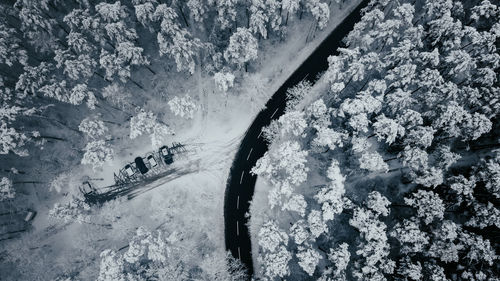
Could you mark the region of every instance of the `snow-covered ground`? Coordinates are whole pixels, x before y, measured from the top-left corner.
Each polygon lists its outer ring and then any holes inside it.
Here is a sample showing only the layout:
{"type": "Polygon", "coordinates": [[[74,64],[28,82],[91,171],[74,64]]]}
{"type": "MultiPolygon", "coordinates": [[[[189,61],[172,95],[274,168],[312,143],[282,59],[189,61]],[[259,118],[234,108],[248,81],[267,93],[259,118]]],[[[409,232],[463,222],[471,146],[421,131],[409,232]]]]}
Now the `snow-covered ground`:
{"type": "MultiPolygon", "coordinates": [[[[167,104],[158,103],[151,105],[166,110],[163,118],[177,133],[165,143],[180,142],[186,145],[189,152],[177,160],[173,167],[179,169],[175,174],[145,186],[132,200],[120,199],[108,203],[93,212],[91,223],[62,223],[48,218],[48,212],[54,202],[49,200],[38,207],[38,217],[34,220],[31,232],[6,246],[7,251],[16,251],[22,265],[16,268],[21,271],[43,272],[44,276],[37,276],[43,280],[53,278],[61,272],[85,280],[94,279],[98,271],[99,252],[107,248],[118,250],[125,246],[137,227],[144,226],[150,229],[160,228],[168,233],[178,231],[184,234],[184,245],[191,253],[193,265],[206,254],[216,251],[224,251],[223,207],[224,191],[229,168],[240,141],[250,123],[266,101],[329,33],[361,1],[349,1],[340,11],[336,4],[331,5],[330,21],[326,29],[311,34],[311,28],[316,24],[309,18],[289,24],[288,38],[282,42],[263,41],[264,45],[260,52],[258,61],[250,64],[249,73],[245,73],[241,81],[225,95],[216,88],[212,78],[196,73],[184,82],[185,90],[197,101],[198,109],[193,120],[186,120],[173,116],[167,104]],[[47,259],[51,260],[51,270],[43,270],[47,265],[47,259]]],[[[119,151],[113,161],[104,165],[103,170],[95,174],[89,167],[80,167],[78,174],[92,174],[91,178],[103,178],[94,183],[99,186],[113,184],[113,173],[135,158],[152,150],[149,140],[145,136],[130,140],[126,135],[118,146],[119,151]]],[[[258,185],[255,202],[263,195],[262,186],[258,185]]],[[[78,189],[73,185],[68,196],[78,189]]],[[[29,272],[24,272],[24,276],[30,276],[29,272]]]]}

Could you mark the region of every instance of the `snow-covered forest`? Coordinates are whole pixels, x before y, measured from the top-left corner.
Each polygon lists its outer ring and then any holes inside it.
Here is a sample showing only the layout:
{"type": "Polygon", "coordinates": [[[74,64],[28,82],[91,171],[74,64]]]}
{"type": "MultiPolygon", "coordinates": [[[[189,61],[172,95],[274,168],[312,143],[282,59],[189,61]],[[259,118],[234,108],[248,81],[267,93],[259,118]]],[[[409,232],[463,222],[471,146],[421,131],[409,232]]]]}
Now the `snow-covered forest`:
{"type": "MultiPolygon", "coordinates": [[[[224,246],[224,194],[231,165],[245,132],[266,102],[314,50],[354,9],[362,0],[4,0],[0,6],[0,280],[249,280],[248,268],[224,246]],[[109,196],[97,204],[85,196],[117,187],[127,196],[109,196]],[[173,154],[173,164],[164,158],[163,147],[182,142],[183,153],[173,154]],[[137,163],[138,155],[148,162],[144,172],[137,163]]],[[[247,216],[251,233],[254,280],[498,280],[500,240],[500,76],[500,2],[493,0],[370,0],[353,29],[343,40],[337,55],[328,56],[328,69],[313,83],[306,79],[288,90],[285,113],[261,131],[270,148],[250,171],[258,180],[247,216]]]]}
{"type": "Polygon", "coordinates": [[[329,69],[314,86],[304,82],[289,91],[290,98],[286,113],[263,131],[272,147],[257,163],[253,170],[260,178],[252,208],[254,254],[261,277],[266,280],[450,280],[499,280],[500,177],[500,134],[498,120],[500,109],[499,67],[500,9],[498,2],[437,0],[415,1],[391,1],[375,0],[366,7],[362,18],[345,39],[345,48],[341,48],[338,55],[328,57],[329,69]]]}
{"type": "Polygon", "coordinates": [[[241,134],[275,90],[359,1],[242,0],[116,0],[8,0],[0,2],[0,92],[1,96],[0,133],[0,226],[0,280],[239,280],[247,278],[241,263],[226,252],[223,241],[223,215],[224,183],[241,134]],[[136,157],[158,152],[159,147],[182,141],[188,149],[187,156],[175,158],[172,173],[154,182],[146,182],[131,196],[114,198],[98,205],[91,205],[82,194],[82,187],[92,184],[93,188],[113,185],[117,172],[136,157]]]}

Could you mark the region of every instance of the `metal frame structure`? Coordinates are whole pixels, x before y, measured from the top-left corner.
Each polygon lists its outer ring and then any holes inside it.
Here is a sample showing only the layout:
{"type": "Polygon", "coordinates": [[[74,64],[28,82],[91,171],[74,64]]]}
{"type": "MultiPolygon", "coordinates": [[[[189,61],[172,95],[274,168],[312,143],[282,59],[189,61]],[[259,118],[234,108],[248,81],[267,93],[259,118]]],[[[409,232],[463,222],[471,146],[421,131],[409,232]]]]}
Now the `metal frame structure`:
{"type": "MultiPolygon", "coordinates": [[[[136,166],[134,161],[128,163],[114,175],[115,185],[98,188],[93,187],[89,181],[83,182],[79,189],[84,196],[85,200],[88,204],[98,204],[110,200],[128,193],[140,183],[148,179],[160,176],[169,170],[170,164],[166,164],[163,158],[161,151],[148,152],[144,157],[142,157],[146,166],[149,170],[146,174],[142,174],[136,166]],[[147,159],[151,154],[157,163],[153,168],[147,159]],[[135,172],[131,175],[129,175],[126,170],[127,165],[135,172]]],[[[167,146],[168,151],[172,156],[187,152],[185,145],[175,142],[169,147],[167,146]]]]}

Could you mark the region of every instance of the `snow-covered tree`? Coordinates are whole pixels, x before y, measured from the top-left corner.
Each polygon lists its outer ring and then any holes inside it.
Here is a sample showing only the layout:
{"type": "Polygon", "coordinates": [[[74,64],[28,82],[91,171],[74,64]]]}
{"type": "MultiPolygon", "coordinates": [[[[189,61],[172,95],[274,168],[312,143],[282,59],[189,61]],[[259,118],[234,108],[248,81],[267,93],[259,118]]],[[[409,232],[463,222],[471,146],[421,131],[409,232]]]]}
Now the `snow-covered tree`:
{"type": "Polygon", "coordinates": [[[363,153],[359,159],[360,167],[361,169],[365,169],[371,172],[375,172],[380,171],[387,172],[389,169],[388,164],[384,162],[383,158],[382,157],[379,153],[375,152],[365,152],[367,153],[363,153]]]}
{"type": "Polygon", "coordinates": [[[440,168],[445,171],[458,160],[462,157],[459,154],[452,152],[450,146],[442,145],[443,146],[439,146],[436,150],[435,156],[438,162],[437,165],[440,168]]]}
{"type": "Polygon", "coordinates": [[[416,146],[420,147],[424,149],[430,147],[432,144],[434,136],[435,131],[432,127],[428,126],[418,126],[408,132],[404,140],[405,143],[411,146],[416,146]]]}
{"type": "Polygon", "coordinates": [[[117,53],[117,59],[122,62],[131,65],[148,65],[149,61],[147,59],[143,54],[143,48],[135,46],[133,42],[126,41],[124,42],[119,43],[116,49],[117,53]]]}
{"type": "Polygon", "coordinates": [[[377,121],[373,125],[374,131],[377,136],[379,140],[384,140],[388,144],[392,144],[396,139],[398,137],[404,136],[406,130],[394,120],[387,117],[383,114],[377,117],[377,121]]]}
{"type": "Polygon", "coordinates": [[[55,27],[57,21],[53,18],[47,17],[43,1],[33,1],[17,0],[14,5],[14,7],[18,12],[18,17],[20,24],[20,29],[25,37],[27,38],[29,43],[42,52],[48,52],[56,46],[57,39],[56,35],[57,31],[55,27]]]}
{"type": "Polygon", "coordinates": [[[472,263],[477,262],[486,264],[492,266],[495,261],[498,260],[499,256],[495,254],[495,250],[492,246],[489,240],[485,239],[480,235],[465,231],[460,232],[459,239],[467,250],[466,251],[465,259],[472,263]]]}
{"type": "Polygon", "coordinates": [[[170,137],[176,133],[168,126],[168,125],[160,123],[156,123],[153,128],[152,132],[150,135],[152,146],[155,149],[159,148],[164,145],[167,141],[166,140],[170,137]]]}
{"type": "Polygon", "coordinates": [[[218,72],[214,74],[214,77],[215,83],[220,90],[224,93],[226,93],[227,92],[229,88],[233,87],[233,85],[235,77],[232,73],[218,72]]]}
{"type": "Polygon", "coordinates": [[[356,153],[362,153],[367,151],[367,149],[371,147],[371,145],[366,137],[360,136],[353,136],[351,139],[351,143],[353,152],[356,153]]]}
{"type": "Polygon", "coordinates": [[[222,29],[227,29],[235,20],[236,22],[237,10],[236,11],[238,0],[220,0],[222,1],[217,1],[215,2],[218,16],[217,15],[217,20],[220,24],[222,29]]]}
{"type": "Polygon", "coordinates": [[[414,110],[410,109],[405,109],[404,111],[397,116],[398,123],[402,125],[403,127],[407,128],[411,128],[423,124],[423,119],[420,113],[414,110]]]}
{"type": "Polygon", "coordinates": [[[346,243],[342,243],[336,247],[331,249],[327,256],[329,261],[335,266],[335,270],[332,270],[332,273],[334,280],[344,280],[346,277],[346,272],[345,272],[350,261],[351,255],[348,249],[349,245],[346,243]]]}
{"type": "Polygon", "coordinates": [[[193,20],[201,23],[206,15],[207,10],[208,10],[206,5],[203,0],[188,0],[186,4],[190,11],[190,15],[193,20]]]}
{"type": "MultiPolygon", "coordinates": [[[[365,92],[361,92],[354,99],[348,98],[343,101],[340,106],[338,115],[341,117],[345,117],[347,115],[355,116],[356,115],[366,113],[378,113],[382,108],[382,104],[379,98],[373,96],[365,92]]],[[[381,124],[384,124],[391,120],[386,120],[385,116],[382,115],[378,118],[382,118],[382,121],[387,121],[381,124]]],[[[396,125],[396,132],[398,132],[397,127],[396,125]]],[[[387,125],[393,125],[391,123],[387,125]]],[[[385,128],[384,126],[380,126],[383,128],[385,128]]],[[[387,131],[392,131],[391,129],[387,131]]]]}
{"type": "Polygon", "coordinates": [[[485,184],[486,189],[497,198],[500,198],[500,150],[496,150],[494,156],[490,159],[484,160],[481,166],[482,168],[478,173],[479,177],[485,184]]]}
{"type": "Polygon", "coordinates": [[[50,74],[53,70],[53,65],[45,62],[41,62],[38,66],[33,67],[33,66],[26,65],[24,68],[24,73],[20,75],[15,87],[16,90],[21,92],[24,96],[37,94],[39,89],[50,79],[50,74]]]}
{"type": "Polygon", "coordinates": [[[349,221],[349,224],[358,229],[362,233],[364,237],[367,241],[374,240],[385,240],[385,235],[386,225],[382,223],[382,222],[378,220],[378,214],[368,209],[359,207],[355,208],[353,216],[349,221]]]}
{"type": "Polygon", "coordinates": [[[126,109],[130,107],[130,100],[132,96],[130,92],[116,83],[112,83],[102,89],[102,96],[113,105],[117,106],[122,109],[126,109]]]}
{"type": "Polygon", "coordinates": [[[104,49],[102,49],[100,56],[99,62],[101,67],[105,69],[105,78],[112,81],[115,75],[124,83],[125,83],[127,79],[131,77],[130,66],[128,65],[123,65],[120,61],[115,54],[110,53],[104,49]]]}
{"type": "MultiPolygon", "coordinates": [[[[286,95],[287,97],[287,112],[288,110],[289,109],[294,109],[295,106],[311,91],[312,85],[308,80],[302,80],[302,81],[298,83],[292,87],[287,89],[286,95]]],[[[315,116],[313,112],[314,110],[312,107],[311,110],[311,115],[315,116]]],[[[314,103],[316,106],[321,107],[320,103],[316,104],[314,103]]],[[[326,106],[323,108],[326,109],[326,106]]]]}
{"type": "Polygon", "coordinates": [[[466,223],[467,226],[477,227],[482,229],[491,226],[500,227],[500,211],[493,203],[489,202],[483,204],[477,201],[472,202],[473,211],[472,216],[466,223]]]}
{"type": "Polygon", "coordinates": [[[0,181],[0,202],[3,201],[14,198],[16,194],[15,190],[13,187],[12,181],[8,178],[6,177],[2,177],[2,178],[0,181]]]}
{"type": "Polygon", "coordinates": [[[94,117],[86,117],[86,118],[82,120],[79,126],[79,131],[80,131],[85,134],[88,138],[93,139],[99,139],[106,136],[109,130],[102,120],[98,119],[94,117]]]}
{"type": "Polygon", "coordinates": [[[442,200],[439,195],[431,191],[427,191],[420,189],[412,194],[410,197],[405,197],[404,199],[405,203],[412,207],[417,209],[417,216],[423,219],[425,224],[429,224],[433,222],[436,218],[439,220],[443,219],[444,212],[445,208],[442,200]]]}
{"type": "Polygon", "coordinates": [[[252,173],[263,176],[273,183],[278,183],[284,181],[286,181],[294,185],[298,185],[306,180],[309,169],[305,165],[307,161],[306,157],[308,155],[307,151],[302,151],[299,142],[286,141],[277,148],[266,152],[263,157],[258,160],[256,164],[252,169],[252,173]]]}
{"type": "Polygon", "coordinates": [[[473,20],[477,22],[478,21],[482,18],[489,19],[491,16],[491,18],[495,18],[500,12],[500,10],[498,6],[494,4],[487,0],[483,0],[477,5],[472,8],[472,13],[470,17],[473,20]]]}
{"type": "Polygon", "coordinates": [[[266,253],[262,256],[259,255],[259,259],[261,264],[263,265],[262,268],[263,275],[270,279],[274,279],[275,277],[279,277],[283,278],[290,275],[290,269],[288,264],[292,258],[292,254],[287,250],[286,246],[282,246],[284,245],[278,247],[276,251],[266,253]]]}
{"type": "Polygon", "coordinates": [[[252,0],[249,10],[250,12],[249,25],[249,29],[253,32],[260,35],[262,38],[267,39],[267,27],[269,19],[266,10],[266,5],[265,1],[259,0],[252,0]]]}
{"type": "Polygon", "coordinates": [[[443,59],[450,67],[449,71],[449,75],[469,75],[472,70],[476,68],[476,63],[474,59],[467,52],[463,50],[453,50],[443,59]]]}
{"type": "Polygon", "coordinates": [[[268,196],[268,201],[271,208],[273,208],[277,206],[283,206],[290,198],[293,193],[292,185],[287,181],[286,180],[281,182],[276,182],[273,188],[269,191],[268,196]]]}
{"type": "Polygon", "coordinates": [[[440,115],[435,119],[433,123],[433,127],[442,129],[446,134],[452,137],[456,137],[460,136],[461,130],[461,125],[464,121],[470,114],[460,105],[456,101],[452,101],[447,104],[440,107],[440,115]]]}
{"type": "Polygon", "coordinates": [[[301,0],[282,0],[282,9],[287,12],[287,19],[289,14],[293,14],[297,11],[299,10],[301,0]]]}
{"type": "Polygon", "coordinates": [[[122,5],[121,5],[120,1],[115,1],[117,2],[111,3],[101,2],[95,6],[95,9],[101,18],[108,22],[115,22],[127,17],[126,7],[122,5]]]}
{"type": "Polygon", "coordinates": [[[173,8],[168,6],[165,4],[161,4],[156,7],[154,15],[155,20],[160,22],[160,31],[157,35],[157,39],[159,46],[159,51],[161,56],[166,54],[175,60],[178,71],[186,70],[193,74],[196,66],[195,59],[198,50],[201,46],[199,39],[194,38],[188,30],[180,26],[177,14],[173,8]]]}
{"type": "Polygon", "coordinates": [[[365,204],[368,209],[372,210],[375,214],[383,216],[387,216],[388,215],[390,211],[388,208],[389,204],[390,206],[390,201],[385,197],[381,195],[378,191],[373,191],[368,194],[367,200],[366,198],[365,203],[365,204]]]}
{"type": "Polygon", "coordinates": [[[344,184],[345,178],[341,173],[339,167],[339,162],[333,159],[331,165],[327,172],[327,176],[331,182],[321,189],[314,197],[321,206],[322,212],[322,217],[325,222],[333,220],[335,215],[339,214],[343,211],[344,205],[343,197],[345,192],[344,184]]]}
{"type": "Polygon", "coordinates": [[[128,248],[123,254],[118,253],[108,249],[102,252],[101,257],[101,263],[99,275],[99,280],[185,280],[195,278],[196,274],[192,273],[194,269],[213,281],[219,278],[223,280],[238,280],[246,276],[240,265],[224,254],[208,254],[204,255],[202,261],[195,266],[187,264],[183,258],[184,247],[179,245],[179,242],[183,240],[179,233],[174,231],[168,235],[162,231],[151,232],[143,227],[139,227],[129,243],[128,248]]]}
{"type": "Polygon", "coordinates": [[[448,178],[448,182],[450,183],[450,188],[455,191],[458,195],[460,199],[460,202],[465,199],[466,200],[474,200],[473,196],[473,192],[474,188],[476,185],[476,179],[473,175],[469,178],[467,178],[462,175],[457,175],[459,176],[455,176],[448,178]]]}
{"type": "Polygon", "coordinates": [[[434,188],[442,184],[444,180],[443,171],[443,170],[433,167],[431,167],[417,173],[411,172],[410,174],[414,179],[414,183],[422,185],[426,187],[432,187],[434,188]]]}
{"type": "Polygon", "coordinates": [[[330,17],[330,12],[329,5],[326,3],[320,2],[320,0],[309,0],[307,1],[306,2],[306,6],[308,10],[309,10],[316,20],[318,25],[319,29],[321,29],[325,28],[327,24],[330,17]]]}
{"type": "Polygon", "coordinates": [[[177,71],[182,71],[187,70],[190,74],[194,74],[196,64],[195,59],[197,53],[197,49],[200,48],[200,44],[199,40],[191,39],[191,35],[187,31],[183,30],[170,35],[167,35],[159,32],[157,38],[160,49],[160,55],[168,55],[174,58],[177,67],[177,71]]]}
{"type": "Polygon", "coordinates": [[[95,109],[97,102],[97,100],[93,92],[88,88],[86,84],[76,84],[68,93],[69,97],[68,98],[69,103],[74,105],[78,105],[81,104],[86,98],[86,104],[89,109],[95,109]]]}
{"type": "Polygon", "coordinates": [[[154,21],[155,4],[159,4],[156,0],[153,0],[149,1],[135,1],[134,6],[136,17],[139,22],[144,26],[148,28],[149,28],[151,32],[153,30],[152,25],[154,21]]]}
{"type": "Polygon", "coordinates": [[[461,231],[460,227],[451,221],[446,220],[441,224],[440,228],[435,231],[434,230],[432,242],[427,252],[427,255],[437,258],[444,262],[449,262],[458,261],[458,252],[463,249],[463,245],[457,241],[458,236],[461,231]]]}
{"type": "Polygon", "coordinates": [[[427,234],[419,228],[419,224],[412,220],[405,219],[402,223],[398,222],[390,233],[390,235],[398,240],[401,246],[400,251],[403,254],[418,253],[422,253],[425,251],[425,247],[429,242],[429,238],[427,234]]]}
{"type": "Polygon", "coordinates": [[[429,280],[442,281],[449,281],[446,276],[443,268],[435,264],[429,263],[424,263],[424,267],[428,273],[427,277],[429,280]]]}
{"type": "Polygon", "coordinates": [[[158,232],[156,237],[150,232],[143,227],[139,227],[136,231],[136,234],[129,243],[128,251],[123,255],[123,259],[127,262],[132,264],[140,261],[146,259],[153,261],[161,262],[165,262],[168,254],[167,243],[163,237],[161,232],[158,232]]]}
{"type": "Polygon", "coordinates": [[[7,126],[7,124],[4,120],[0,120],[0,154],[8,154],[10,151],[20,156],[28,156],[28,151],[23,146],[29,141],[29,137],[23,133],[17,131],[13,128],[7,126]]]}
{"type": "Polygon", "coordinates": [[[303,195],[299,194],[294,194],[288,201],[284,203],[282,207],[282,211],[291,211],[296,212],[302,217],[304,217],[306,212],[307,204],[306,200],[305,200],[303,195]]]}
{"type": "Polygon", "coordinates": [[[350,117],[348,121],[348,125],[355,131],[353,132],[361,132],[365,133],[368,132],[368,129],[370,122],[366,114],[364,113],[359,113],[361,114],[356,114],[350,117]]]}
{"type": "MultiPolygon", "coordinates": [[[[243,265],[240,260],[233,257],[230,252],[227,252],[225,256],[221,254],[217,253],[205,255],[199,267],[204,271],[200,274],[207,280],[243,280],[248,278],[245,267],[243,265]]],[[[159,278],[161,280],[169,280],[169,278],[174,278],[177,280],[184,280],[189,279],[188,272],[185,271],[185,274],[181,276],[182,275],[171,274],[168,272],[163,273],[159,278]]],[[[170,263],[167,265],[176,265],[170,263]]],[[[183,266],[180,263],[178,267],[183,266]]],[[[161,270],[162,267],[158,268],[161,270]]]]}
{"type": "Polygon", "coordinates": [[[111,161],[113,159],[114,151],[110,146],[105,140],[94,140],[89,142],[88,142],[84,149],[85,152],[81,161],[82,164],[91,165],[94,170],[101,168],[105,162],[111,161]]]}
{"type": "Polygon", "coordinates": [[[276,222],[271,220],[263,224],[258,233],[258,240],[259,246],[266,250],[271,252],[275,252],[277,248],[281,245],[288,245],[288,235],[283,231],[279,227],[276,222]]]}
{"type": "Polygon", "coordinates": [[[68,103],[69,101],[69,93],[67,85],[67,81],[63,80],[58,80],[54,78],[53,78],[49,80],[47,84],[40,88],[39,87],[39,92],[43,94],[45,96],[56,100],[61,102],[65,102],[68,103]]]}
{"type": "Polygon", "coordinates": [[[463,131],[465,139],[471,140],[475,140],[482,136],[482,135],[487,133],[491,130],[493,125],[489,118],[483,114],[476,112],[471,115],[467,115],[464,126],[463,131]]]}
{"type": "Polygon", "coordinates": [[[239,27],[231,36],[229,40],[229,44],[227,48],[224,52],[224,57],[228,62],[237,65],[240,69],[244,66],[250,61],[257,59],[258,47],[258,43],[249,30],[245,28],[239,27]]]}
{"type": "Polygon", "coordinates": [[[421,263],[417,261],[418,262],[412,262],[410,258],[406,257],[407,258],[402,258],[399,263],[399,266],[396,271],[399,275],[404,276],[405,276],[406,280],[416,280],[414,281],[422,280],[423,275],[421,263]]]}
{"type": "Polygon", "coordinates": [[[309,229],[311,233],[314,238],[318,238],[321,234],[326,233],[328,233],[328,228],[323,219],[321,211],[316,210],[312,210],[309,214],[307,220],[309,227],[309,229]]]}
{"type": "Polygon", "coordinates": [[[7,27],[3,22],[0,22],[0,64],[5,64],[10,67],[14,65],[14,63],[20,63],[22,66],[26,65],[28,60],[27,51],[22,48],[20,44],[21,40],[15,36],[16,32],[15,29],[7,27]]]}
{"type": "Polygon", "coordinates": [[[103,251],[100,255],[101,258],[99,275],[97,279],[99,281],[108,281],[112,280],[121,281],[125,281],[127,276],[123,273],[124,269],[124,261],[118,258],[119,254],[112,250],[108,249],[103,251]]]}
{"type": "Polygon", "coordinates": [[[168,103],[169,106],[171,111],[177,116],[177,115],[181,117],[182,118],[190,119],[194,118],[194,114],[197,108],[197,105],[189,95],[180,98],[176,96],[176,97],[172,98],[168,103]]]}
{"type": "Polygon", "coordinates": [[[364,240],[360,243],[356,252],[362,259],[355,261],[354,268],[352,273],[355,278],[359,280],[384,280],[384,274],[392,274],[396,264],[388,258],[390,246],[388,242],[386,231],[386,226],[383,222],[379,220],[379,214],[369,209],[361,207],[355,207],[353,217],[349,220],[349,224],[358,230],[364,240]]]}
{"type": "Polygon", "coordinates": [[[313,144],[318,146],[321,147],[327,147],[331,150],[333,150],[338,147],[343,147],[344,143],[344,140],[348,138],[348,134],[344,132],[339,132],[332,129],[318,126],[316,126],[317,131],[317,135],[316,136],[313,140],[313,144]]]}
{"type": "Polygon", "coordinates": [[[108,37],[112,39],[114,42],[119,43],[130,41],[138,40],[138,36],[135,30],[127,25],[125,22],[121,21],[117,22],[114,22],[105,24],[105,30],[108,37]]]}
{"type": "Polygon", "coordinates": [[[310,234],[307,228],[307,224],[305,220],[301,219],[297,221],[290,227],[289,233],[290,231],[290,235],[294,240],[295,244],[300,245],[306,241],[309,238],[310,234]]]}
{"type": "Polygon", "coordinates": [[[303,112],[295,111],[289,111],[279,117],[278,122],[281,136],[286,136],[290,135],[297,136],[301,136],[306,128],[307,127],[307,123],[303,112]]]}
{"type": "Polygon", "coordinates": [[[165,139],[170,135],[174,135],[174,131],[167,125],[159,121],[157,117],[153,112],[141,110],[141,111],[130,119],[130,138],[133,139],[138,137],[142,135],[149,135],[152,143],[152,147],[157,148],[165,143],[165,139]]]}
{"type": "Polygon", "coordinates": [[[89,223],[89,216],[90,206],[83,201],[76,198],[72,198],[72,200],[65,204],[58,203],[54,204],[54,206],[49,212],[49,217],[56,219],[61,220],[65,223],[75,222],[82,223],[89,223]]]}
{"type": "Polygon", "coordinates": [[[298,251],[296,255],[299,261],[298,262],[299,266],[310,276],[314,276],[313,275],[319,262],[322,257],[321,254],[312,248],[311,247],[307,247],[299,246],[298,251]]]}
{"type": "Polygon", "coordinates": [[[141,111],[130,119],[130,138],[133,139],[143,134],[151,133],[157,121],[157,117],[156,116],[153,112],[149,111],[141,111]]]}
{"type": "Polygon", "coordinates": [[[419,171],[424,170],[428,168],[428,155],[426,151],[417,147],[407,145],[409,146],[405,146],[404,150],[400,153],[400,157],[402,158],[403,165],[409,167],[411,170],[415,171],[419,171]]]}
{"type": "Polygon", "coordinates": [[[69,50],[55,50],[56,55],[54,59],[57,63],[56,68],[63,68],[63,73],[72,80],[78,81],[80,79],[85,81],[91,77],[94,73],[97,62],[88,54],[81,54],[77,56],[72,55],[69,50]]]}

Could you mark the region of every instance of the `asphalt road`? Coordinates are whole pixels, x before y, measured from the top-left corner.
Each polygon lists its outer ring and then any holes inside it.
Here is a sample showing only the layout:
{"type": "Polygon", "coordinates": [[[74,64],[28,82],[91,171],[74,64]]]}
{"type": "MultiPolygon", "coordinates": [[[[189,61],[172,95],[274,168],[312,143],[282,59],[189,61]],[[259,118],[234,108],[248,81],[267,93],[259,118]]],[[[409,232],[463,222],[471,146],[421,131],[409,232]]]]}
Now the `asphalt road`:
{"type": "Polygon", "coordinates": [[[304,80],[315,82],[319,73],[325,71],[328,67],[327,57],[338,53],[337,48],[342,45],[342,40],[353,28],[354,24],[361,19],[360,10],[368,4],[368,0],[364,0],[333,31],[303,63],[285,82],[266,104],[265,108],[257,116],[247,131],[242,141],[231,168],[226,188],[225,195],[224,215],[225,219],[225,238],[226,248],[247,267],[249,274],[253,275],[253,265],[251,253],[251,241],[247,224],[249,217],[244,216],[249,210],[249,206],[253,196],[257,176],[250,175],[250,170],[269,148],[261,134],[261,130],[273,120],[278,118],[284,113],[287,89],[304,80]]]}

